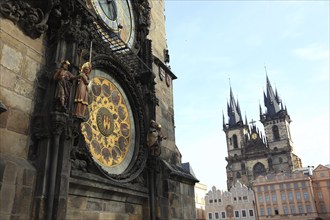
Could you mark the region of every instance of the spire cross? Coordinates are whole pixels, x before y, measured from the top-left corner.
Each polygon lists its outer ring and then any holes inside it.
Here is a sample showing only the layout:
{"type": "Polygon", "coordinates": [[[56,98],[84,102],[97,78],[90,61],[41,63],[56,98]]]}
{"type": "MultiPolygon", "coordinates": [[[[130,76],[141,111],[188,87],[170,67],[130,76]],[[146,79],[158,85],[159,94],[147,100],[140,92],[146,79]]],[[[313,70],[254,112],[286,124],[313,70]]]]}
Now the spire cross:
{"type": "Polygon", "coordinates": [[[253,127],[254,126],[256,122],[255,120],[254,122],[253,118],[250,123],[250,125],[251,123],[253,127]]]}

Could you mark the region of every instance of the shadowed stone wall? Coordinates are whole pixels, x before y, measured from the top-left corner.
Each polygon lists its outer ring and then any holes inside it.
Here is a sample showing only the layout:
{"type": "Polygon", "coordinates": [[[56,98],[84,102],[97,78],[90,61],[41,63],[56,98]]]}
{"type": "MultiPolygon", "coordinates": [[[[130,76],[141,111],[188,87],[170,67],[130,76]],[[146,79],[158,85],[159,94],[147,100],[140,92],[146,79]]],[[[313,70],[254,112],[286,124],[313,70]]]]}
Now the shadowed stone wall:
{"type": "Polygon", "coordinates": [[[8,110],[0,115],[0,199],[0,219],[8,219],[12,216],[18,219],[29,219],[32,205],[35,183],[36,169],[27,161],[29,145],[30,121],[34,103],[34,94],[36,83],[36,75],[40,70],[44,62],[44,43],[42,39],[33,40],[21,32],[13,22],[1,18],[0,21],[1,30],[0,35],[0,101],[6,106],[8,110]]]}

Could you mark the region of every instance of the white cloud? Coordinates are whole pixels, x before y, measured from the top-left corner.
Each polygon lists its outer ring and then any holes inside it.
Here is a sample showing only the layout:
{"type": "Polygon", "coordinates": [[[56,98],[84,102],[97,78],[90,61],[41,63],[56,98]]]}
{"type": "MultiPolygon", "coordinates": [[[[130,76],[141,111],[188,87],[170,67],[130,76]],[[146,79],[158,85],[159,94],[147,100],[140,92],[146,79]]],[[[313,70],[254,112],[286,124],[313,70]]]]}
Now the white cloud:
{"type": "Polygon", "coordinates": [[[294,49],[292,52],[295,56],[301,59],[306,60],[312,61],[315,60],[329,60],[329,51],[324,45],[324,47],[320,45],[314,44],[310,45],[305,47],[299,48],[294,49]]]}

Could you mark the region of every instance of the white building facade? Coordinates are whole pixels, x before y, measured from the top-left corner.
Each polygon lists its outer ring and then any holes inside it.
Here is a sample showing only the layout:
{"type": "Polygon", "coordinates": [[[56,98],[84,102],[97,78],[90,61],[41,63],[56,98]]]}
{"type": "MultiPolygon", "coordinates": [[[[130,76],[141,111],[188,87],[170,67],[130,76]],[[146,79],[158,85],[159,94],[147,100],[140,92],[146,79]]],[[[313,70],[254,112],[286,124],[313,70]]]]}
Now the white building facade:
{"type": "Polygon", "coordinates": [[[233,187],[228,191],[222,191],[213,186],[211,190],[206,194],[205,199],[205,205],[206,219],[210,220],[213,219],[235,219],[256,220],[256,214],[254,205],[255,203],[254,195],[253,191],[246,186],[237,181],[233,187]]]}

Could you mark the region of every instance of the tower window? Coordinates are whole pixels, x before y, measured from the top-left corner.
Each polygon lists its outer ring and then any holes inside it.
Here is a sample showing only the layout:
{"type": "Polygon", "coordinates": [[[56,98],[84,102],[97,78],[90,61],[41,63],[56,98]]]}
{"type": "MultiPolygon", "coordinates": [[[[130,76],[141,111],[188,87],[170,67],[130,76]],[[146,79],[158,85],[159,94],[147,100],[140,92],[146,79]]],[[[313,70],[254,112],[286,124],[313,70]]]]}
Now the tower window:
{"type": "Polygon", "coordinates": [[[280,163],[284,162],[283,161],[282,157],[280,157],[278,158],[279,162],[280,163]]]}
{"type": "Polygon", "coordinates": [[[235,149],[238,148],[238,144],[237,135],[233,135],[233,144],[235,149]]]}
{"type": "Polygon", "coordinates": [[[275,126],[272,126],[273,138],[275,140],[279,140],[280,139],[279,130],[277,125],[273,125],[275,126]]]}
{"type": "Polygon", "coordinates": [[[258,162],[258,163],[254,165],[253,170],[254,178],[258,177],[260,175],[266,175],[266,171],[265,167],[262,163],[258,162]]]}

